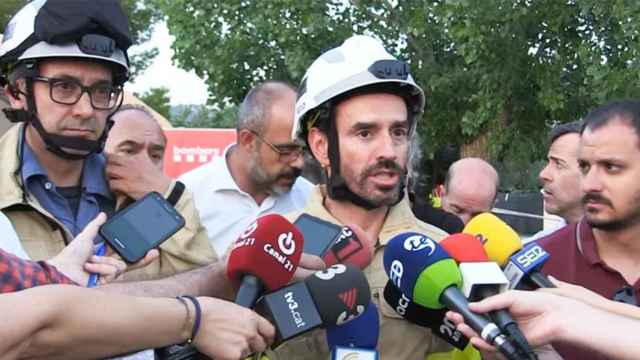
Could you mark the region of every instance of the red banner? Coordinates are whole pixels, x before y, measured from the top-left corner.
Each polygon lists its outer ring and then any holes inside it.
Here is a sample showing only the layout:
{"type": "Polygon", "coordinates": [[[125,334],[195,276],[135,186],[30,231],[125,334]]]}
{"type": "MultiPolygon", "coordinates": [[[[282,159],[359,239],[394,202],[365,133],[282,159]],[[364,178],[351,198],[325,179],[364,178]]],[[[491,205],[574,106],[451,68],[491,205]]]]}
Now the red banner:
{"type": "Polygon", "coordinates": [[[210,161],[215,157],[222,156],[226,148],[236,142],[236,133],[235,129],[226,129],[181,128],[177,129],[164,129],[167,139],[167,145],[164,157],[164,171],[169,177],[176,178],[186,172],[204,164],[210,161]]]}

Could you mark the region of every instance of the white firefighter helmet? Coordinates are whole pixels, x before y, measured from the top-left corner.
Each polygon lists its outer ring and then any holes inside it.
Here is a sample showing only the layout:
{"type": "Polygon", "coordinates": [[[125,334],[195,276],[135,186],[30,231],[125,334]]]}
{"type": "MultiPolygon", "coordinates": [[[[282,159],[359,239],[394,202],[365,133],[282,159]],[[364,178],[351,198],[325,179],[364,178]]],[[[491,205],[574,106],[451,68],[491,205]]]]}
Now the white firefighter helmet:
{"type": "Polygon", "coordinates": [[[126,51],[131,44],[130,36],[126,17],[115,0],[112,5],[108,2],[80,1],[71,6],[72,2],[51,0],[35,0],[23,7],[7,24],[0,46],[0,68],[5,72],[13,65],[22,61],[49,58],[81,58],[101,60],[118,66],[117,82],[123,83],[127,78],[129,63],[126,51]],[[94,30],[101,27],[99,31],[94,30]]]}
{"type": "Polygon", "coordinates": [[[399,93],[403,92],[409,94],[410,98],[407,102],[410,114],[414,117],[423,112],[425,104],[425,97],[421,88],[417,85],[409,72],[407,64],[398,60],[387,52],[380,41],[372,37],[361,35],[356,35],[349,38],[341,45],[326,52],[314,61],[305,74],[299,88],[295,111],[295,119],[291,138],[305,138],[308,130],[313,124],[310,114],[331,99],[356,89],[377,84],[397,85],[399,93]]]}

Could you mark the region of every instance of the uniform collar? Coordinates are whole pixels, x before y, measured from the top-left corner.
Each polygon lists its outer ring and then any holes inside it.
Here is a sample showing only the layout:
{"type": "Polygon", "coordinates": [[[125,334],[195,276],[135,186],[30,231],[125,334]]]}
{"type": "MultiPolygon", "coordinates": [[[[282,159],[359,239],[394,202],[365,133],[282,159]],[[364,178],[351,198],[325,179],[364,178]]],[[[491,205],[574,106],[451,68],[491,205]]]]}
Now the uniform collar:
{"type": "MultiPolygon", "coordinates": [[[[400,202],[390,208],[386,216],[379,235],[378,243],[382,246],[386,245],[394,236],[411,228],[415,228],[417,225],[416,219],[412,212],[406,195],[400,202]]],[[[338,224],[345,225],[344,222],[337,219],[328,211],[324,205],[324,200],[327,195],[326,185],[317,185],[312,191],[307,201],[307,209],[309,213],[314,214],[324,219],[338,224]]]]}

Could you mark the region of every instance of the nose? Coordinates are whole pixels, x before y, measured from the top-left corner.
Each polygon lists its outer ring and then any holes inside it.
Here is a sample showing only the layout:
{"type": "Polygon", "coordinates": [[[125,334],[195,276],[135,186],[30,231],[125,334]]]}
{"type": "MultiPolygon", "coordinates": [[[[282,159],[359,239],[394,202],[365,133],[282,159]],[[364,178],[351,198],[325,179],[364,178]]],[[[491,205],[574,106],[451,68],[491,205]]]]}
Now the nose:
{"type": "Polygon", "coordinates": [[[581,182],[583,193],[602,192],[602,183],[598,172],[596,167],[592,166],[588,171],[582,175],[581,182]]]}
{"type": "Polygon", "coordinates": [[[73,105],[73,116],[76,117],[85,119],[86,118],[92,117],[94,111],[89,94],[86,92],[81,95],[81,96],[77,103],[73,105]]]}
{"type": "Polygon", "coordinates": [[[551,182],[551,172],[550,168],[551,164],[549,163],[547,163],[547,164],[540,172],[538,176],[540,183],[544,184],[550,182],[551,182]]]}
{"type": "Polygon", "coordinates": [[[389,135],[385,135],[380,137],[380,138],[377,150],[376,158],[380,160],[384,159],[385,160],[397,160],[397,150],[398,144],[394,143],[393,138],[389,135]]]}

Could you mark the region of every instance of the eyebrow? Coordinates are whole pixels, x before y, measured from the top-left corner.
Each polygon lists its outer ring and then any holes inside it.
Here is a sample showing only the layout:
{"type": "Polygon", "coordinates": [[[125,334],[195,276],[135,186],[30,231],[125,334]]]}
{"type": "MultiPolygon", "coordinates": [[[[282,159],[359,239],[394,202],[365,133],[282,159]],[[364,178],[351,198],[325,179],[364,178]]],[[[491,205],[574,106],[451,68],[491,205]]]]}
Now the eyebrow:
{"type": "Polygon", "coordinates": [[[135,140],[133,140],[128,139],[123,141],[118,144],[118,147],[129,146],[136,147],[138,148],[143,146],[142,143],[134,141],[135,140]]]}
{"type": "Polygon", "coordinates": [[[164,152],[166,145],[156,144],[151,144],[149,148],[153,151],[160,151],[164,152]]]}
{"type": "MultiPolygon", "coordinates": [[[[81,80],[73,76],[65,74],[57,74],[59,75],[55,75],[49,76],[50,78],[68,81],[74,81],[83,84],[81,80]]],[[[112,81],[111,80],[103,79],[97,79],[97,80],[90,84],[89,86],[102,85],[112,85],[112,81]]]]}
{"type": "Polygon", "coordinates": [[[566,160],[556,156],[550,155],[548,157],[549,159],[554,161],[558,163],[565,164],[569,163],[566,160]]]}

